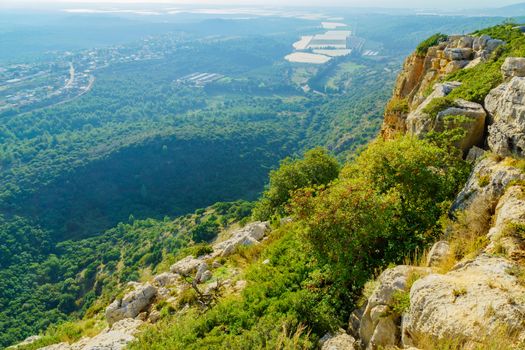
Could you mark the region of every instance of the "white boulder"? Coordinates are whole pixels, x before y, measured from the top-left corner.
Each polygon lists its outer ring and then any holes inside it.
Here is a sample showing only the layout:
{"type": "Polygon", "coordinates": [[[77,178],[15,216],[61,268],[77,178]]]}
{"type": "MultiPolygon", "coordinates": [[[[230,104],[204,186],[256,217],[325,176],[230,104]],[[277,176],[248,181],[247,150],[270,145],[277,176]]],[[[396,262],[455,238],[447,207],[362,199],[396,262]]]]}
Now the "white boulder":
{"type": "Polygon", "coordinates": [[[525,155],[525,77],[513,77],[509,82],[501,84],[490,92],[485,99],[485,107],[491,118],[492,123],[488,129],[488,145],[492,151],[502,156],[516,155],[521,157],[525,155]]]}
{"type": "Polygon", "coordinates": [[[444,275],[438,274],[431,274],[416,281],[410,291],[410,308],[403,318],[402,327],[402,343],[406,346],[418,346],[420,341],[424,339],[448,339],[453,338],[474,341],[481,341],[502,326],[519,331],[518,337],[522,339],[525,335],[522,322],[525,311],[525,306],[521,301],[525,296],[525,290],[513,272],[515,265],[506,259],[487,255],[481,255],[475,259],[458,265],[454,270],[444,275]]]}
{"type": "Polygon", "coordinates": [[[106,317],[108,324],[112,325],[116,322],[126,318],[135,318],[151,304],[157,294],[157,289],[150,284],[147,283],[138,287],[134,290],[125,295],[123,299],[117,299],[110,304],[106,309],[106,317]]]}

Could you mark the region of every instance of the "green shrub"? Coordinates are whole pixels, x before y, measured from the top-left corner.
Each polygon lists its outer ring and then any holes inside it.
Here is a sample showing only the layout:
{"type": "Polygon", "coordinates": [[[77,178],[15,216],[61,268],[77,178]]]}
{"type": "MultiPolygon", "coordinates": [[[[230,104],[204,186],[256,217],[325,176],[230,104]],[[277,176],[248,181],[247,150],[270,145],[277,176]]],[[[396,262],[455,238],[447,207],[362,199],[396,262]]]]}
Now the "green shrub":
{"type": "MultiPolygon", "coordinates": [[[[137,341],[130,346],[131,349],[222,349],[226,348],[239,349],[315,349],[320,335],[343,323],[344,318],[338,319],[334,316],[336,308],[329,303],[330,295],[325,286],[329,281],[322,277],[322,272],[311,255],[303,247],[301,241],[294,230],[274,232],[276,238],[265,250],[266,257],[272,261],[271,266],[261,264],[256,261],[249,266],[243,277],[249,282],[240,295],[232,295],[222,298],[215,306],[203,313],[191,308],[187,313],[168,315],[155,325],[147,328],[139,335],[137,341]]],[[[185,293],[181,298],[190,303],[192,298],[185,293]]]]}
{"type": "Polygon", "coordinates": [[[285,207],[289,200],[293,191],[309,186],[321,185],[325,185],[337,177],[339,172],[339,165],[336,159],[329,155],[326,150],[319,148],[315,148],[305,153],[303,159],[292,160],[290,157],[282,161],[279,168],[270,172],[270,180],[268,188],[263,194],[261,199],[257,203],[253,211],[253,217],[257,220],[268,220],[273,214],[281,215],[285,215],[287,211],[285,207]]]}
{"type": "Polygon", "coordinates": [[[303,236],[318,259],[330,267],[334,278],[346,288],[361,288],[375,269],[402,260],[405,255],[435,239],[441,233],[437,221],[447,210],[447,204],[464,183],[469,173],[468,167],[458,154],[451,154],[447,150],[427,141],[406,136],[393,141],[375,141],[358,158],[343,169],[340,179],[327,189],[308,189],[298,192],[293,201],[294,212],[304,227],[303,236]]]}
{"type": "Polygon", "coordinates": [[[455,105],[452,99],[451,99],[447,97],[439,97],[431,100],[429,104],[423,109],[423,112],[434,118],[438,115],[438,113],[446,109],[455,105]]]}
{"type": "Polygon", "coordinates": [[[408,291],[402,291],[398,290],[393,293],[392,298],[392,302],[390,306],[390,310],[396,315],[400,315],[399,316],[403,314],[409,309],[410,305],[410,292],[408,291]]]}
{"type": "Polygon", "coordinates": [[[204,243],[200,243],[194,245],[189,248],[187,252],[195,257],[197,257],[212,253],[213,252],[213,248],[210,244],[204,243]]]}
{"type": "Polygon", "coordinates": [[[405,114],[409,112],[409,107],[408,102],[406,98],[404,99],[392,98],[388,103],[386,107],[386,112],[389,113],[393,113],[397,114],[397,113],[401,114],[405,114]]]}
{"type": "Polygon", "coordinates": [[[429,48],[437,45],[441,42],[448,40],[448,36],[444,34],[438,33],[436,33],[430,37],[419,44],[416,49],[416,54],[419,56],[425,56],[427,53],[429,48]]]}
{"type": "Polygon", "coordinates": [[[452,100],[458,98],[478,103],[482,103],[489,92],[494,88],[503,82],[503,78],[500,69],[504,59],[499,59],[478,64],[478,65],[470,69],[462,69],[446,77],[445,80],[450,81],[458,81],[462,83],[462,85],[454,89],[447,97],[447,99],[452,100]]]}

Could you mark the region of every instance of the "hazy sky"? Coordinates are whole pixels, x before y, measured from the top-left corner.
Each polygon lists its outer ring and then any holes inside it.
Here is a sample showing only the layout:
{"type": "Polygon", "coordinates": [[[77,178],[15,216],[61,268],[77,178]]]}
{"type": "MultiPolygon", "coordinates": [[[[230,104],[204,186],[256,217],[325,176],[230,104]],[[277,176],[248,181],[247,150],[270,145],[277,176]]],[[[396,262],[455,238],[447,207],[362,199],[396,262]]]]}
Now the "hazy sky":
{"type": "MultiPolygon", "coordinates": [[[[525,0],[430,0],[155,0],[150,3],[162,3],[192,5],[253,5],[306,6],[344,6],[406,8],[437,8],[446,9],[473,8],[500,7],[521,2],[525,2],[525,0]]],[[[51,0],[0,0],[5,5],[21,5],[38,4],[40,8],[46,3],[70,5],[73,4],[78,5],[82,3],[97,4],[120,3],[140,3],[147,4],[148,0],[51,0]]]]}

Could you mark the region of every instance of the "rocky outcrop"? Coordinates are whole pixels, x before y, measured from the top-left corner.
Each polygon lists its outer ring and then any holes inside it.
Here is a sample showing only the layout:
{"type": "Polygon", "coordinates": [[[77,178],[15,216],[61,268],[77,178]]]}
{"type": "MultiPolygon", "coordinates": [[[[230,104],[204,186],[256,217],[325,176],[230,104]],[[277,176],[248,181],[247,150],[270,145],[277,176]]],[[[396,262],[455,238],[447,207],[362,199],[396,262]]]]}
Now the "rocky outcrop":
{"type": "Polygon", "coordinates": [[[355,339],[351,336],[347,334],[344,330],[340,329],[337,333],[333,334],[329,333],[322,337],[319,343],[321,350],[355,350],[355,339]]]}
{"type": "Polygon", "coordinates": [[[134,318],[136,317],[149,306],[157,294],[157,289],[147,282],[146,284],[136,286],[135,290],[132,291],[127,294],[121,299],[117,299],[110,304],[106,309],[106,318],[108,322],[111,325],[120,320],[127,318],[134,318]]]}
{"type": "Polygon", "coordinates": [[[521,232],[522,228],[525,230],[525,190],[521,185],[516,185],[508,188],[503,196],[499,200],[496,209],[494,225],[488,232],[488,237],[490,241],[487,251],[491,253],[503,253],[511,259],[518,261],[525,261],[525,232],[521,232]]]}
{"type": "MultiPolygon", "coordinates": [[[[368,301],[364,314],[359,321],[353,320],[350,329],[355,329],[354,323],[359,323],[359,338],[356,343],[362,343],[365,349],[376,349],[380,346],[420,347],[443,340],[454,339],[461,348],[468,348],[473,344],[481,344],[495,335],[507,337],[512,341],[525,342],[525,267],[521,265],[525,260],[525,189],[521,183],[525,178],[521,170],[512,165],[517,161],[485,155],[477,158],[477,162],[467,183],[456,199],[456,209],[475,211],[475,215],[482,215],[488,223],[486,228],[477,232],[482,234],[478,241],[487,243],[477,256],[460,262],[444,273],[438,267],[441,261],[453,253],[447,241],[440,241],[434,244],[427,257],[428,269],[422,271],[418,278],[409,278],[414,282],[411,287],[407,286],[410,266],[399,266],[385,271],[378,280],[378,286],[368,301]],[[409,291],[409,308],[400,316],[392,313],[392,302],[394,294],[409,291]]],[[[470,226],[471,231],[477,229],[470,226]]]]}
{"type": "Polygon", "coordinates": [[[505,79],[516,77],[525,77],[525,57],[507,57],[504,62],[501,68],[502,73],[505,79]]]}
{"type": "Polygon", "coordinates": [[[180,281],[180,275],[178,274],[173,273],[169,272],[165,272],[155,276],[153,279],[153,284],[158,287],[167,287],[172,286],[176,284],[180,281]]]}
{"type": "Polygon", "coordinates": [[[434,91],[417,109],[409,114],[406,119],[407,132],[420,137],[424,136],[431,131],[441,132],[457,128],[461,128],[465,131],[465,135],[461,139],[457,141],[456,146],[466,153],[470,148],[483,143],[484,135],[486,113],[483,107],[479,104],[460,99],[453,100],[453,105],[439,112],[434,118],[425,111],[426,107],[436,98],[445,96],[458,84],[436,84],[434,91]]]}
{"type": "Polygon", "coordinates": [[[485,35],[478,37],[463,35],[461,36],[450,36],[447,40],[429,48],[425,56],[415,53],[407,57],[395,85],[391,102],[388,106],[398,106],[402,102],[408,108],[386,108],[381,133],[382,137],[389,139],[400,133],[404,134],[407,129],[406,122],[407,116],[425,101],[427,92],[437,80],[460,69],[466,69],[471,68],[487,59],[496,48],[504,43],[500,40],[493,39],[485,35]]]}
{"type": "Polygon", "coordinates": [[[525,180],[525,176],[521,170],[508,164],[505,160],[500,160],[494,157],[486,156],[478,161],[471,173],[467,182],[452,204],[451,211],[465,210],[478,198],[494,207],[498,200],[504,193],[507,186],[513,182],[525,180]]]}
{"type": "Polygon", "coordinates": [[[12,346],[11,346],[6,349],[15,349],[24,346],[32,344],[37,341],[41,339],[43,337],[40,335],[34,335],[28,337],[21,342],[12,346]]]}
{"type": "Polygon", "coordinates": [[[525,156],[525,78],[521,77],[513,77],[510,81],[502,84],[497,87],[490,92],[485,99],[485,107],[489,113],[491,120],[491,124],[488,129],[488,144],[491,150],[497,154],[504,156],[515,155],[521,157],[525,156]]]}
{"type": "Polygon", "coordinates": [[[247,246],[260,243],[259,242],[265,235],[269,231],[270,227],[268,222],[254,222],[247,225],[241,229],[234,232],[232,237],[222,242],[216,243],[213,247],[214,251],[214,255],[219,255],[223,257],[229,256],[235,252],[235,248],[240,245],[247,246]]]}
{"type": "Polygon", "coordinates": [[[200,265],[205,264],[204,259],[200,258],[195,258],[192,256],[187,256],[187,257],[177,262],[170,267],[170,272],[178,274],[182,276],[188,276],[199,268],[200,265]]]}
{"type": "Polygon", "coordinates": [[[395,313],[392,309],[395,294],[401,292],[407,292],[408,288],[407,282],[412,274],[425,275],[431,271],[428,269],[401,265],[383,272],[378,279],[378,285],[368,300],[367,304],[360,322],[359,334],[362,345],[367,349],[379,349],[383,347],[394,346],[399,344],[400,335],[399,330],[401,319],[401,315],[395,313]]]}
{"type": "Polygon", "coordinates": [[[431,274],[415,282],[410,292],[410,308],[404,316],[402,324],[402,345],[418,346],[420,340],[428,339],[455,339],[470,342],[481,341],[494,332],[498,332],[501,326],[508,330],[519,330],[519,338],[525,337],[523,322],[525,311],[525,305],[519,301],[525,297],[525,290],[516,276],[512,272],[516,265],[503,258],[486,255],[482,255],[474,260],[463,263],[447,274],[431,274]]]}
{"type": "Polygon", "coordinates": [[[125,348],[127,344],[131,342],[135,339],[134,335],[138,332],[138,328],[144,323],[141,321],[128,318],[114,323],[112,327],[104,330],[97,335],[91,338],[84,338],[74,344],[62,343],[52,345],[39,349],[42,350],[120,350],[125,348]]]}
{"type": "Polygon", "coordinates": [[[432,267],[439,265],[442,261],[448,257],[451,252],[450,246],[449,242],[445,241],[437,241],[432,247],[428,254],[427,259],[427,266],[432,267]]]}

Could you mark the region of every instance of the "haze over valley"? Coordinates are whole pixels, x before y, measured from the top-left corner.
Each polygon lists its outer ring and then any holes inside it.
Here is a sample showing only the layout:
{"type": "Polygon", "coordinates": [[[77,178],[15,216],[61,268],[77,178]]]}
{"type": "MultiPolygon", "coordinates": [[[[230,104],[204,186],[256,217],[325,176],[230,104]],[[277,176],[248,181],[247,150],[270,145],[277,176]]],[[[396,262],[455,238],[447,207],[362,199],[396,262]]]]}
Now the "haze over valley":
{"type": "MultiPolygon", "coordinates": [[[[418,77],[417,87],[451,76],[465,82],[461,69],[477,58],[482,75],[499,82],[500,55],[509,55],[495,28],[477,47],[467,34],[495,26],[512,32],[514,55],[521,47],[518,24],[525,22],[525,7],[521,4],[445,6],[384,6],[365,7],[307,5],[210,4],[65,2],[7,2],[0,6],[0,296],[0,349],[40,334],[17,349],[34,349],[58,343],[73,343],[109,333],[115,320],[104,313],[109,304],[116,308],[133,285],[146,296],[149,289],[134,283],[152,283],[156,276],[169,270],[181,277],[179,291],[156,292],[141,311],[144,323],[166,322],[146,330],[136,342],[102,349],[119,349],[128,344],[135,348],[261,348],[267,339],[269,348],[316,348],[321,336],[346,322],[373,270],[380,270],[433,243],[439,232],[438,223],[470,174],[460,152],[442,140],[459,136],[450,134],[392,141],[400,151],[374,141],[390,121],[394,133],[404,134],[406,114],[433,93],[432,86],[413,94],[402,95],[412,81],[400,87],[398,76],[418,77]],[[338,213],[338,202],[347,204],[358,230],[374,221],[393,236],[372,238],[370,252],[356,271],[343,273],[322,242],[330,242],[331,229],[347,214],[328,220],[323,213],[338,213]],[[190,255],[213,267],[215,289],[206,294],[195,278],[181,272],[186,266],[173,265],[190,255]],[[397,169],[393,178],[374,179],[380,160],[405,154],[411,166],[425,164],[401,180],[397,176],[405,170],[397,169]],[[250,305],[250,321],[218,321],[217,307],[230,308],[229,291],[250,305]],[[445,52],[431,62],[437,74],[419,77],[431,63],[404,63],[407,56],[422,60],[437,50],[445,52]],[[379,182],[417,180],[422,173],[437,182],[380,188],[379,182]],[[266,259],[279,268],[278,277],[254,272],[266,259]],[[348,180],[361,197],[339,198],[348,180]],[[205,325],[193,326],[208,316],[222,326],[204,331],[205,325]],[[148,336],[171,332],[172,343],[157,343],[148,336]],[[188,325],[186,330],[168,328],[175,318],[188,325]],[[441,46],[449,45],[466,57],[454,58],[441,46]],[[314,240],[319,257],[300,244],[314,240]],[[403,221],[388,225],[381,211],[403,221]],[[262,289],[242,294],[244,282],[262,289]],[[327,232],[319,242],[312,238],[321,228],[327,232]],[[401,236],[402,248],[386,243],[401,236]],[[282,291],[268,286],[280,278],[282,291]],[[368,181],[377,181],[373,190],[361,186],[368,181]],[[258,249],[238,248],[248,241],[258,249]],[[156,307],[159,319],[147,321],[156,307]],[[213,294],[224,286],[227,294],[213,294]],[[297,300],[305,300],[304,311],[297,300]],[[280,254],[291,262],[279,261],[280,254]]],[[[467,102],[481,103],[488,93],[489,78],[478,81],[480,93],[469,92],[467,102]]],[[[189,271],[194,273],[201,263],[188,259],[189,271]]],[[[346,222],[338,232],[352,229],[346,222]]],[[[341,247],[340,257],[349,252],[341,247]]]]}

